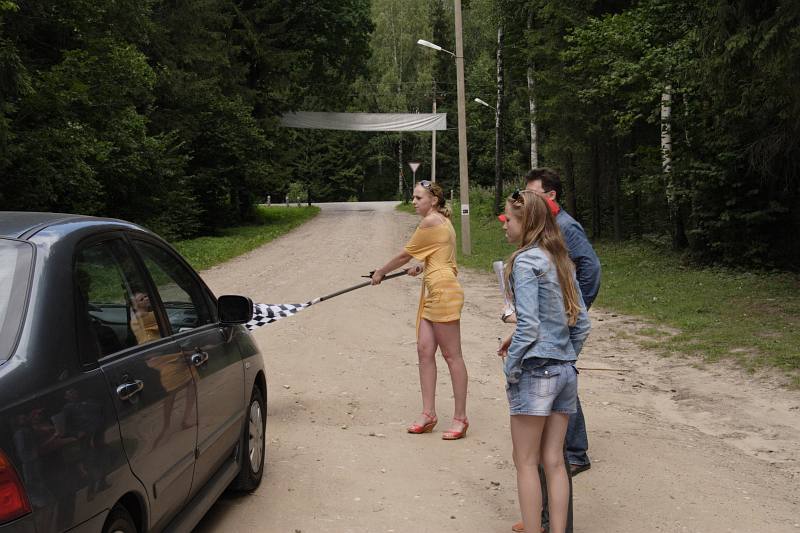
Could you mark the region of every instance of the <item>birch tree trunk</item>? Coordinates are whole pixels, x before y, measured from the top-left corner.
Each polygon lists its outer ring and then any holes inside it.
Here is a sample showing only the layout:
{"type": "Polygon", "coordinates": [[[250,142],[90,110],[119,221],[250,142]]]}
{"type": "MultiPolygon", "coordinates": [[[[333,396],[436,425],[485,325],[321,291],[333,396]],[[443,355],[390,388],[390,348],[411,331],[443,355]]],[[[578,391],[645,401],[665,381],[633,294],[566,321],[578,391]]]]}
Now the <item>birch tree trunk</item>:
{"type": "Polygon", "coordinates": [[[575,170],[574,155],[571,149],[567,149],[565,155],[565,175],[566,197],[567,210],[574,218],[578,219],[577,202],[577,194],[575,180],[575,170]]]}
{"type": "Polygon", "coordinates": [[[671,126],[671,85],[667,84],[665,87],[661,97],[661,143],[662,165],[662,171],[665,175],[667,186],[667,201],[671,204],[673,199],[672,182],[671,177],[672,155],[671,126]]]}
{"type": "MultiPolygon", "coordinates": [[[[536,123],[536,107],[534,89],[534,82],[533,80],[534,66],[532,59],[528,64],[527,73],[527,78],[530,120],[530,160],[531,168],[535,168],[539,166],[538,159],[538,131],[536,123]]],[[[527,27],[528,31],[532,29],[533,17],[533,8],[528,12],[527,27]]]]}
{"type": "Polygon", "coordinates": [[[614,241],[622,241],[622,204],[621,181],[620,175],[623,164],[620,147],[615,144],[614,157],[615,166],[612,170],[613,174],[611,178],[611,182],[613,202],[613,225],[614,241]]]}
{"type": "Polygon", "coordinates": [[[400,195],[404,198],[404,202],[407,203],[408,201],[408,194],[404,186],[403,163],[403,147],[402,134],[399,134],[398,147],[398,179],[399,191],[400,195]]]}
{"type": "Polygon", "coordinates": [[[495,191],[494,214],[499,214],[503,208],[502,160],[503,156],[502,126],[504,99],[504,79],[503,56],[504,28],[500,23],[497,33],[497,53],[496,57],[497,69],[497,91],[495,115],[496,121],[496,129],[495,180],[495,191]]]}
{"type": "Polygon", "coordinates": [[[671,229],[672,243],[673,248],[677,250],[686,246],[687,240],[680,212],[674,173],[672,167],[672,116],[672,86],[668,83],[664,88],[661,98],[661,138],[662,172],[664,176],[667,203],[671,229]]]}
{"type": "MultiPolygon", "coordinates": [[[[402,50],[399,46],[399,40],[395,37],[392,41],[392,60],[394,68],[397,74],[397,97],[398,103],[402,98],[402,85],[403,79],[402,60],[400,56],[402,50]]],[[[398,136],[398,192],[406,204],[408,201],[408,194],[404,186],[403,163],[403,143],[402,132],[398,136]]],[[[397,36],[399,32],[395,29],[395,19],[390,17],[390,32],[392,36],[397,36]]]]}

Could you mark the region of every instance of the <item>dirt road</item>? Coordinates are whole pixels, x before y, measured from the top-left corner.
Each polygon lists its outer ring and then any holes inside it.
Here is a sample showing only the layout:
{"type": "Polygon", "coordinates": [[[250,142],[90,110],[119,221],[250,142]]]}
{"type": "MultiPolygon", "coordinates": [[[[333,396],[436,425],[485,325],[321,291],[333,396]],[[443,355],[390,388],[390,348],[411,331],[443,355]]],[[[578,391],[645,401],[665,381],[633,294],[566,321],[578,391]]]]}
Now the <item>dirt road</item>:
{"type": "MultiPolygon", "coordinates": [[[[463,347],[470,376],[468,411],[471,426],[466,439],[449,443],[440,439],[452,412],[452,398],[446,366],[441,358],[437,393],[440,424],[432,435],[407,435],[404,428],[420,410],[414,338],[414,320],[420,280],[404,277],[338,297],[255,332],[268,372],[267,467],[263,483],[255,495],[222,498],[199,525],[197,531],[305,532],[507,532],[518,517],[506,402],[500,361],[494,354],[496,338],[509,328],[497,319],[502,303],[492,275],[468,271],[461,274],[466,301],[462,322],[463,347]]],[[[769,378],[756,378],[721,364],[698,369],[694,360],[661,357],[640,349],[634,342],[640,321],[592,309],[593,329],[578,366],[612,368],[620,371],[582,371],[579,390],[589,429],[592,469],[575,478],[575,532],[598,533],[699,532],[800,533],[800,394],[778,388],[769,378]]],[[[202,274],[217,294],[242,293],[264,303],[297,303],[349,285],[397,252],[415,227],[416,217],[394,211],[392,203],[325,204],[318,218],[258,250],[202,274]]]]}

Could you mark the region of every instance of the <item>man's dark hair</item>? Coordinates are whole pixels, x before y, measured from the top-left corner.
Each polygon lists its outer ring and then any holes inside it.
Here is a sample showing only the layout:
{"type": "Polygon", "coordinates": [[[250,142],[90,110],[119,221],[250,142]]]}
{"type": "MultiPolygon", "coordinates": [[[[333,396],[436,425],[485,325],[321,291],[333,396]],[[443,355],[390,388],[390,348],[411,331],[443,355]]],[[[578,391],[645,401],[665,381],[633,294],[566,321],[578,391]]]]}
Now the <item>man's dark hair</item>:
{"type": "Polygon", "coordinates": [[[532,181],[540,180],[542,184],[542,187],[545,192],[556,191],[556,200],[561,200],[563,191],[560,176],[556,170],[548,167],[538,167],[530,170],[526,175],[526,182],[529,183],[532,181]]]}

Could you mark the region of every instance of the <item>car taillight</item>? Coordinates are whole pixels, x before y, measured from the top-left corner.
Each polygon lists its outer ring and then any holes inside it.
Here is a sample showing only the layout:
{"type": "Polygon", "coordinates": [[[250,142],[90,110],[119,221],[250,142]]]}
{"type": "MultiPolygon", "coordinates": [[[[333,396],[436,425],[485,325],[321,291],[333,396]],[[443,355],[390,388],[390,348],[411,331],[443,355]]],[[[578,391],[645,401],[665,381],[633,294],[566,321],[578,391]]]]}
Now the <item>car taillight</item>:
{"type": "Polygon", "coordinates": [[[23,486],[17,472],[4,452],[0,449],[0,523],[8,522],[31,512],[31,508],[23,486]]]}

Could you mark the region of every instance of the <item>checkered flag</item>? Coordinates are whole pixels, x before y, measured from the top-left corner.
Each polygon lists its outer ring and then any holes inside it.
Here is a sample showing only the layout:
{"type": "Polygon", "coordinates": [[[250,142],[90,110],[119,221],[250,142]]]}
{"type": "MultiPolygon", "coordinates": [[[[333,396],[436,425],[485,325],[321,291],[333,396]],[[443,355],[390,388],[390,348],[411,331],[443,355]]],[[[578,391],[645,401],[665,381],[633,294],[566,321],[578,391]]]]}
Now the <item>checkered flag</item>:
{"type": "Polygon", "coordinates": [[[282,318],[291,316],[312,304],[312,302],[308,302],[301,304],[269,304],[253,303],[253,316],[251,320],[245,324],[246,328],[251,331],[257,328],[276,321],[282,318]]]}

